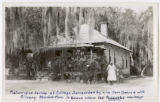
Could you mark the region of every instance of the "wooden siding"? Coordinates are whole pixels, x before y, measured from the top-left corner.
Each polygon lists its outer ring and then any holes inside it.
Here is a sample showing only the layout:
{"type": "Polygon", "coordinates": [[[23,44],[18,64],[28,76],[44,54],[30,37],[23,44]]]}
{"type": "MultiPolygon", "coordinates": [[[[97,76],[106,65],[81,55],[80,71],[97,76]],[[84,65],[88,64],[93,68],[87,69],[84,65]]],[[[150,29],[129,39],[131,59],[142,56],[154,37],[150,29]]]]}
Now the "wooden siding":
{"type": "Polygon", "coordinates": [[[114,64],[115,63],[116,66],[123,69],[124,70],[122,70],[124,74],[130,74],[130,52],[123,49],[119,47],[109,44],[105,44],[105,49],[107,50],[104,51],[106,58],[106,59],[109,64],[109,55],[110,55],[111,56],[111,60],[114,64]],[[110,50],[110,54],[109,53],[109,49],[110,50]]]}

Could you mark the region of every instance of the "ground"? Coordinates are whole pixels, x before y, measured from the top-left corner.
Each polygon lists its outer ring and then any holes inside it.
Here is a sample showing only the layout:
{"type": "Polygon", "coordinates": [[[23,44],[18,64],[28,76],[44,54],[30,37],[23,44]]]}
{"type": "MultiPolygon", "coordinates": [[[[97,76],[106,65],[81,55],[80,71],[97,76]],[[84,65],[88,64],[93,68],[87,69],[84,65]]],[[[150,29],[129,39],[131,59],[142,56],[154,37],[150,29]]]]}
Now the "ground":
{"type": "MultiPolygon", "coordinates": [[[[87,84],[75,82],[68,83],[65,81],[54,81],[50,82],[32,81],[25,81],[23,80],[19,81],[15,81],[7,80],[5,83],[5,88],[6,96],[4,97],[13,96],[10,93],[11,90],[26,91],[45,91],[49,92],[53,90],[54,91],[67,91],[71,92],[76,91],[91,91],[100,90],[117,91],[131,91],[135,90],[137,91],[141,90],[142,92],[144,89],[145,93],[143,97],[145,97],[145,99],[152,99],[150,98],[151,96],[154,100],[156,97],[154,94],[150,94],[155,92],[155,90],[153,90],[154,85],[153,82],[153,78],[151,77],[142,77],[140,78],[130,78],[123,81],[123,83],[115,83],[114,85],[110,85],[107,83],[101,83],[87,84]]],[[[13,98],[17,97],[19,96],[16,96],[13,98]]],[[[4,99],[6,99],[5,97],[4,99]]]]}

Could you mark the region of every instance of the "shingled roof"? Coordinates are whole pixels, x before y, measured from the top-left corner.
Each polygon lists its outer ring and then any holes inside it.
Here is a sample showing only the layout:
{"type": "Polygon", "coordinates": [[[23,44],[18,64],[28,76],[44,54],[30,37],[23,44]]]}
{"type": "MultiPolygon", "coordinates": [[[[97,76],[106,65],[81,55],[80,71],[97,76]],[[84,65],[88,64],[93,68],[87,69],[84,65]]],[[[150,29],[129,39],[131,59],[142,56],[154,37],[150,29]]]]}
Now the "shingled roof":
{"type": "MultiPolygon", "coordinates": [[[[79,34],[77,39],[77,43],[98,43],[103,42],[111,44],[117,46],[126,50],[131,51],[126,47],[111,39],[105,36],[105,34],[103,34],[100,32],[94,29],[92,33],[91,34],[90,36],[89,29],[90,31],[90,26],[87,24],[84,24],[80,25],[80,27],[79,34]]],[[[74,29],[75,33],[77,29],[76,30],[76,26],[74,29]]]]}

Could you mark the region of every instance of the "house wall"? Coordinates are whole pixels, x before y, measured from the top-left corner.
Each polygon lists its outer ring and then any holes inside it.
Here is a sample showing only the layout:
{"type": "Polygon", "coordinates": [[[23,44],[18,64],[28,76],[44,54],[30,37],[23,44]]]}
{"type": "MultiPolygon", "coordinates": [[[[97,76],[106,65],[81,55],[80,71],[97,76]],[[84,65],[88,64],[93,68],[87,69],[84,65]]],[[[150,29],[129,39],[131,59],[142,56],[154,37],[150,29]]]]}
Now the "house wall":
{"type": "Polygon", "coordinates": [[[125,74],[130,74],[130,52],[127,51],[119,47],[109,44],[105,44],[105,49],[107,50],[104,51],[107,62],[109,63],[111,61],[108,59],[111,59],[111,60],[118,68],[122,68],[122,72],[125,74]],[[109,57],[110,55],[110,58],[109,57]]]}

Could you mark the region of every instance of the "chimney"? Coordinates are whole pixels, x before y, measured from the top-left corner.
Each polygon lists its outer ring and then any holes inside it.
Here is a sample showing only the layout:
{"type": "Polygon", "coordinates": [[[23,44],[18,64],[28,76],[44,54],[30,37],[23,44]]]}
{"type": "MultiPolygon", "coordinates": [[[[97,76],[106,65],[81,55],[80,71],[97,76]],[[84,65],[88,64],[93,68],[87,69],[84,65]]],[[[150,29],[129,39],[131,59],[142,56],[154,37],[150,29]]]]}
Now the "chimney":
{"type": "Polygon", "coordinates": [[[107,24],[105,23],[101,23],[101,28],[100,26],[101,32],[104,36],[108,37],[108,31],[107,24]]]}

